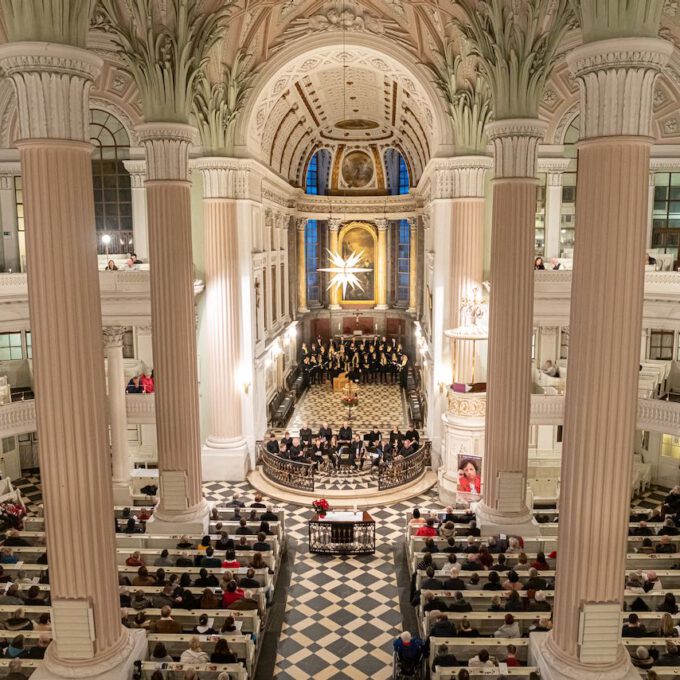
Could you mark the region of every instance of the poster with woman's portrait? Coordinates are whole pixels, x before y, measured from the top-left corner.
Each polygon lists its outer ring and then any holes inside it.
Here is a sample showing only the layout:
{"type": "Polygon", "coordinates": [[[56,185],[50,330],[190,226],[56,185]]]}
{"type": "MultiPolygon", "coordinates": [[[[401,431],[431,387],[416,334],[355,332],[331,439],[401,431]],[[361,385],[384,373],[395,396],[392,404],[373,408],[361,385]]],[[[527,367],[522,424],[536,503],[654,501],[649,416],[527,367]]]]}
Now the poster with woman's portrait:
{"type": "Polygon", "coordinates": [[[458,483],[457,488],[458,492],[477,496],[481,495],[482,471],[482,461],[481,457],[462,453],[458,453],[458,483]]]}

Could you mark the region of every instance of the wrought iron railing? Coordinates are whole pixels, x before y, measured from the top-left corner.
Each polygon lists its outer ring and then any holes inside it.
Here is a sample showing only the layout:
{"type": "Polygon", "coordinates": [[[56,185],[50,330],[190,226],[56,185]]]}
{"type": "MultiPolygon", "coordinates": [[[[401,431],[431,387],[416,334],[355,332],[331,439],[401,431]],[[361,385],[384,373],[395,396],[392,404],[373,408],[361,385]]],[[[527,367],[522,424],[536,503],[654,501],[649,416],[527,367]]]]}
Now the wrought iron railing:
{"type": "Polygon", "coordinates": [[[310,552],[314,553],[339,554],[371,554],[375,552],[375,521],[342,522],[328,521],[320,518],[311,520],[308,524],[309,544],[310,552]]]}
{"type": "Polygon", "coordinates": [[[420,477],[430,463],[431,449],[431,443],[426,440],[415,453],[400,460],[396,460],[388,465],[380,465],[378,472],[378,486],[379,490],[389,489],[401,486],[410,482],[420,477]]]}
{"type": "Polygon", "coordinates": [[[259,460],[264,476],[274,482],[292,489],[304,491],[314,491],[314,463],[307,463],[288,461],[268,452],[262,444],[258,442],[259,460]]]}

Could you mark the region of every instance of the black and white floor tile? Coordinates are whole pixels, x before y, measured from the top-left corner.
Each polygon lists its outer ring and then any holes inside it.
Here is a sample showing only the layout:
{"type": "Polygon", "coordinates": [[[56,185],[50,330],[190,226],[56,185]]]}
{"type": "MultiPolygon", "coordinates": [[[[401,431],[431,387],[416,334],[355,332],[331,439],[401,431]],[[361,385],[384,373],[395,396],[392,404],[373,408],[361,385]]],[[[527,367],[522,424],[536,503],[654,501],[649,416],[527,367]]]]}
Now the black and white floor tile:
{"type": "Polygon", "coordinates": [[[328,422],[331,427],[337,429],[346,419],[354,430],[366,432],[376,425],[386,434],[395,422],[403,430],[408,424],[402,390],[398,384],[367,384],[358,386],[358,405],[350,410],[341,403],[342,394],[338,392],[333,393],[329,384],[321,385],[311,385],[296,406],[294,413],[286,429],[292,432],[297,431],[307,422],[314,429],[324,422],[328,422]]]}

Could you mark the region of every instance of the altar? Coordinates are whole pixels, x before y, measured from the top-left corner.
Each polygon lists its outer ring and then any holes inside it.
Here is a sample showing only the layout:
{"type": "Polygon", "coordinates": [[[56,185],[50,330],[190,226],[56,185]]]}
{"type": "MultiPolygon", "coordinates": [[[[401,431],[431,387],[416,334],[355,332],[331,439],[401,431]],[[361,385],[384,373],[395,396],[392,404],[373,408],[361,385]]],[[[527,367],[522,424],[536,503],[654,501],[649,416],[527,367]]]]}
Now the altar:
{"type": "Polygon", "coordinates": [[[375,522],[367,511],[337,511],[328,512],[323,515],[315,514],[308,523],[309,533],[309,548],[311,553],[324,554],[373,554],[375,550],[375,522]]]}

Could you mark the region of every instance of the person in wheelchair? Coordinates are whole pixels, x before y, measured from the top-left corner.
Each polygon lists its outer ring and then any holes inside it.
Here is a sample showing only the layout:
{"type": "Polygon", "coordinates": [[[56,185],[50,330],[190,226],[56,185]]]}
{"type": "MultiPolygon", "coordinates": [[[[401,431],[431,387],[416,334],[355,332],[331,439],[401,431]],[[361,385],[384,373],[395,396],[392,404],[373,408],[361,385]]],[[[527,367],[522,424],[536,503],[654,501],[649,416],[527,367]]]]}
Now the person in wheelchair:
{"type": "Polygon", "coordinates": [[[410,632],[404,631],[399,637],[394,640],[393,645],[396,656],[402,670],[415,670],[422,661],[426,653],[426,643],[417,636],[413,637],[410,632]]]}

